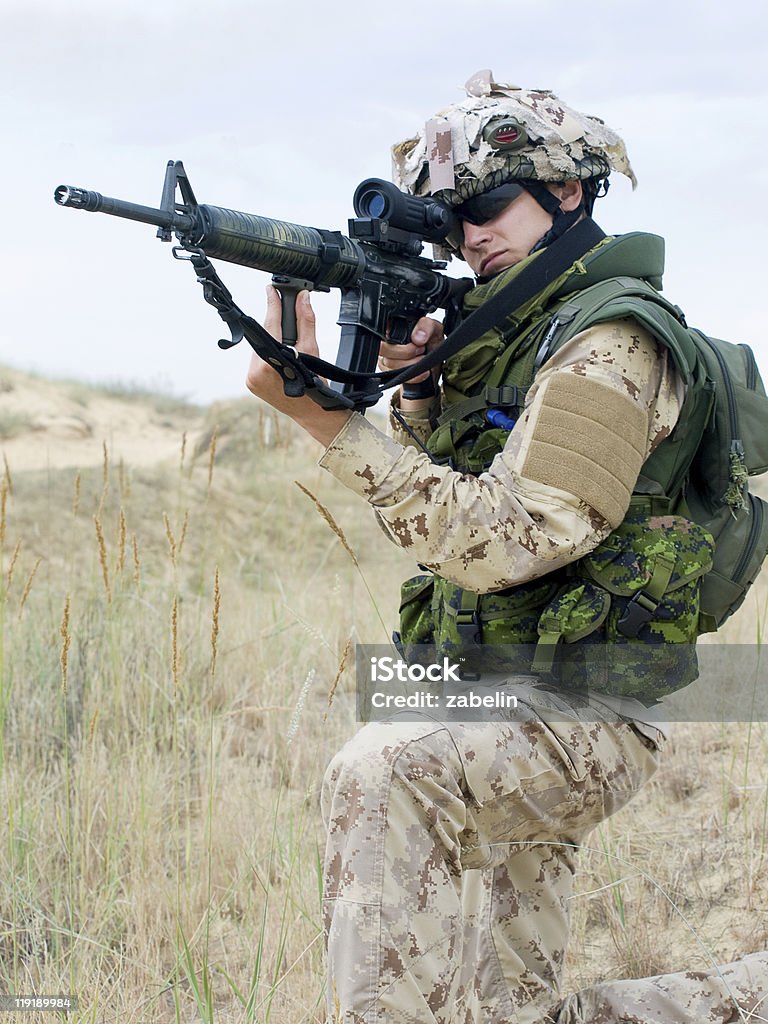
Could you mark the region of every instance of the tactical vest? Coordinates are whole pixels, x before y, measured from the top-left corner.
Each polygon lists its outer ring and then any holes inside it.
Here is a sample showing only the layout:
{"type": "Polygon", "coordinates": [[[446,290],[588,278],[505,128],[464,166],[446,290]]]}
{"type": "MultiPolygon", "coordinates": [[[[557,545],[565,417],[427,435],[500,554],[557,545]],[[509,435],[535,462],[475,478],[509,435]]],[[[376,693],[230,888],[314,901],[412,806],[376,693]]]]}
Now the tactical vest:
{"type": "MultiPolygon", "coordinates": [[[[692,452],[704,431],[711,404],[693,344],[677,310],[658,296],[663,266],[663,239],[651,235],[633,234],[605,240],[527,304],[444,366],[442,414],[427,446],[436,461],[464,473],[481,474],[503,448],[539,366],[573,336],[598,322],[633,317],[667,348],[677,370],[687,385],[685,426],[660,443],[644,465],[623,523],[584,558],[541,578],[497,592],[481,594],[468,591],[437,575],[425,573],[405,582],[401,595],[399,643],[407,658],[424,650],[463,661],[468,673],[489,670],[535,672],[562,687],[636,697],[648,703],[691,682],[697,675],[695,644],[699,632],[701,579],[712,569],[713,539],[706,530],[688,517],[682,491],[692,452]]],[[[489,298],[523,267],[519,265],[466,296],[469,310],[489,298]]]]}

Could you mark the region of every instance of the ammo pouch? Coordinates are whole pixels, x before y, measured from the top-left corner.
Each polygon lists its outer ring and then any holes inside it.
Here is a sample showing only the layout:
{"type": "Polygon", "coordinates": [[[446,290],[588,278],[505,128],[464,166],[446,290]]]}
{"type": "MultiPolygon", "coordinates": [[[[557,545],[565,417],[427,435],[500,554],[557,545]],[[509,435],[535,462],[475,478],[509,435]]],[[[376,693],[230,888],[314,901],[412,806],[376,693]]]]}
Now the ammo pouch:
{"type": "Polygon", "coordinates": [[[427,447],[438,463],[447,464],[466,473],[478,474],[485,471],[504,448],[514,422],[523,410],[527,389],[512,385],[495,386],[489,383],[476,395],[454,405],[439,418],[437,427],[428,440],[427,447]]]}
{"type": "Polygon", "coordinates": [[[701,581],[712,565],[713,539],[701,526],[678,515],[648,515],[651,499],[634,497],[626,520],[587,556],[561,571],[503,591],[479,595],[465,590],[440,577],[424,575],[404,583],[399,633],[406,658],[412,645],[429,645],[435,655],[461,658],[469,671],[535,673],[561,687],[634,697],[649,703],[690,683],[697,675],[695,644],[699,631],[701,581]]]}
{"type": "Polygon", "coordinates": [[[428,440],[427,446],[431,454],[439,464],[446,464],[463,472],[478,474],[484,471],[502,450],[509,437],[509,429],[489,428],[484,416],[477,413],[467,419],[451,420],[441,424],[428,440]]]}

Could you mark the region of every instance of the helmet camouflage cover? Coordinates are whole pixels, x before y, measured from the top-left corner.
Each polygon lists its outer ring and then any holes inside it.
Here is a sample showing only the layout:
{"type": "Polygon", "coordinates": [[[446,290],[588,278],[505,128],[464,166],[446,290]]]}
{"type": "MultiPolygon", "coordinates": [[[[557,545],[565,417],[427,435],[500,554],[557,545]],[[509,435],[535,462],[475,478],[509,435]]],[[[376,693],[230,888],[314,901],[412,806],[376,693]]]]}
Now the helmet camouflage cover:
{"type": "Polygon", "coordinates": [[[544,182],[607,177],[613,169],[626,175],[635,187],[636,181],[622,139],[598,118],[571,109],[548,90],[527,90],[494,81],[490,70],[475,73],[466,84],[467,99],[440,110],[417,136],[393,145],[393,177],[398,186],[415,195],[436,195],[453,206],[512,179],[532,179],[544,182]]]}

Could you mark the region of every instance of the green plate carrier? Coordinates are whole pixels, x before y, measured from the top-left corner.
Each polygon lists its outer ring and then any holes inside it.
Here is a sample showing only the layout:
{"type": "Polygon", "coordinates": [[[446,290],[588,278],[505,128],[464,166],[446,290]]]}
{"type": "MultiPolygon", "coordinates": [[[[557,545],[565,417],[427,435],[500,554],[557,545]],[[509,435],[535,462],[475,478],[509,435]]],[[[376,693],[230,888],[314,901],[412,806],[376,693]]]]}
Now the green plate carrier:
{"type": "Polygon", "coordinates": [[[768,470],[768,401],[750,348],[714,339],[688,327],[681,310],[660,294],[663,239],[638,233],[605,240],[565,275],[555,291],[474,344],[488,366],[479,382],[471,344],[460,356],[460,365],[445,365],[445,409],[427,446],[437,460],[465,473],[483,473],[503,448],[512,422],[518,418],[538,367],[576,334],[602,321],[633,318],[668,349],[687,390],[677,426],[644,463],[624,522],[585,558],[533,582],[486,595],[469,592],[437,575],[423,574],[405,582],[402,592],[399,641],[407,656],[418,646],[491,669],[532,670],[569,688],[599,690],[650,701],[689,683],[697,674],[694,644],[699,633],[715,630],[740,606],[768,551],[768,518],[763,500],[749,492],[749,476],[768,470]]]}

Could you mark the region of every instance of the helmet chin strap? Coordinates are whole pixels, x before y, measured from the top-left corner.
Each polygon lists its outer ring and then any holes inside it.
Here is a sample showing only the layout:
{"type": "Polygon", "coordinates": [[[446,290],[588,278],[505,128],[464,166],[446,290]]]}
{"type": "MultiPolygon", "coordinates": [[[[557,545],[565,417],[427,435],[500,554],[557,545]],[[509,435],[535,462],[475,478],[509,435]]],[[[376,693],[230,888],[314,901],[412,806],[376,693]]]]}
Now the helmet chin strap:
{"type": "Polygon", "coordinates": [[[553,217],[552,227],[543,235],[529,251],[529,255],[542,249],[549,245],[566,232],[585,212],[583,201],[573,210],[566,212],[562,210],[559,199],[540,182],[535,180],[528,179],[518,181],[545,211],[553,217]]]}

